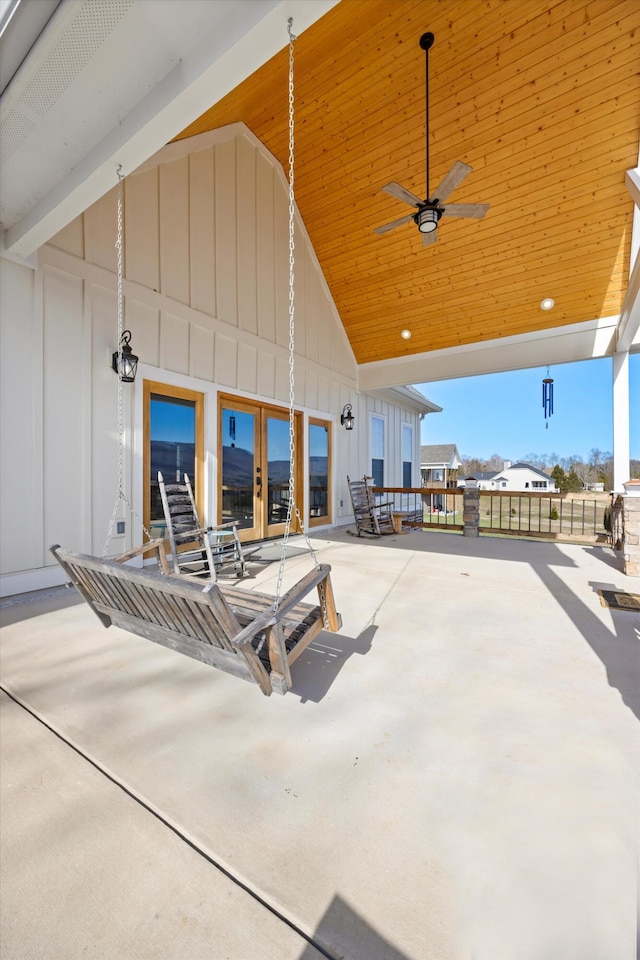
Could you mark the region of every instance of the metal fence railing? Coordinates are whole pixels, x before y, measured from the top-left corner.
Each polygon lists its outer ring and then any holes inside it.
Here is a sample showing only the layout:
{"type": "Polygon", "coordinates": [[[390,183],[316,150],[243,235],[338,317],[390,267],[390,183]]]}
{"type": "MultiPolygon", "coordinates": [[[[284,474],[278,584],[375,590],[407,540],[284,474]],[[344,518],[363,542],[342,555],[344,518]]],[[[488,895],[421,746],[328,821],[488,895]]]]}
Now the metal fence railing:
{"type": "Polygon", "coordinates": [[[608,497],[582,497],[568,494],[488,492],[480,491],[480,531],[546,538],[595,542],[608,540],[605,524],[605,512],[609,502],[608,497]]]}
{"type": "MultiPolygon", "coordinates": [[[[620,510],[612,508],[610,495],[604,494],[584,497],[574,494],[557,494],[526,492],[480,491],[480,533],[587,542],[611,542],[610,523],[617,524],[617,534],[619,540],[620,510]]],[[[462,530],[464,526],[463,508],[464,490],[460,488],[446,488],[441,485],[417,488],[379,487],[374,488],[375,495],[386,501],[392,500],[394,512],[407,515],[402,520],[403,525],[462,530]]]]}
{"type": "Polygon", "coordinates": [[[463,530],[463,489],[438,487],[407,488],[393,487],[374,487],[374,494],[385,501],[393,503],[392,511],[397,515],[398,523],[405,527],[448,527],[449,529],[463,530]]]}

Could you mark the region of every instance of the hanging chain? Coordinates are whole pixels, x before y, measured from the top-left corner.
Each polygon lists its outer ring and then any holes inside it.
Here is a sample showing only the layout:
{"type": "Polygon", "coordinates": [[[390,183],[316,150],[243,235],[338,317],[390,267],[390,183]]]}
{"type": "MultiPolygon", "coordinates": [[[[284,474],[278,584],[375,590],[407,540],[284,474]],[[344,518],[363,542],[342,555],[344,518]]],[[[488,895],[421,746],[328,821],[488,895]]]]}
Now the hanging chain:
{"type": "Polygon", "coordinates": [[[106,556],[116,520],[120,501],[124,502],[129,508],[130,512],[140,524],[148,539],[152,539],[143,521],[134,510],[124,491],[124,403],[123,382],[119,373],[122,363],[122,339],[124,324],[124,301],[123,290],[124,256],[123,203],[124,177],[120,164],[117,171],[119,181],[117,203],[117,238],[116,242],[117,256],[117,322],[118,364],[117,421],[118,447],[118,459],[117,463],[118,479],[118,487],[107,535],[103,549],[102,557],[106,556]]]}
{"type": "MultiPolygon", "coordinates": [[[[290,457],[287,512],[273,610],[277,610],[280,598],[286,559],[286,551],[291,528],[291,522],[293,512],[303,534],[316,567],[319,563],[303,523],[299,508],[295,500],[295,289],[295,205],[294,182],[295,139],[294,106],[294,42],[297,38],[292,31],[293,18],[288,19],[289,47],[289,70],[288,93],[289,121],[289,180],[288,203],[289,225],[289,297],[288,302],[289,324],[289,451],[290,457]]],[[[322,608],[323,620],[326,626],[328,621],[323,590],[322,595],[322,608]]]]}

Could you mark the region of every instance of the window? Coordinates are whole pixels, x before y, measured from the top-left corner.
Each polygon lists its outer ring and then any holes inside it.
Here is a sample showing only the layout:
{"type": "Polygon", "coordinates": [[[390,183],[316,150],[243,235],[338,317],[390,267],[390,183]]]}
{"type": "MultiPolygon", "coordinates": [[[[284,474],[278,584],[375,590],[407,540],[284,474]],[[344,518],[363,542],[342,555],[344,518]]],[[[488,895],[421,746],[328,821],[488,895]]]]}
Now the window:
{"type": "Polygon", "coordinates": [[[310,526],[331,522],[331,500],[330,479],[331,475],[330,440],[330,422],[310,418],[309,425],[308,464],[309,468],[309,522],[310,526]]]}
{"type": "Polygon", "coordinates": [[[547,482],[545,481],[532,481],[532,487],[535,489],[546,489],[547,487],[547,482]]]}
{"type": "Polygon", "coordinates": [[[402,424],[402,487],[413,487],[412,478],[413,452],[413,429],[410,425],[402,424]]]}
{"type": "Polygon", "coordinates": [[[371,474],[374,486],[380,487],[384,485],[384,464],[385,454],[384,419],[372,414],[370,423],[371,437],[371,474]]]}
{"type": "Polygon", "coordinates": [[[157,481],[157,472],[161,471],[166,483],[176,482],[186,471],[192,483],[198,511],[201,521],[204,516],[204,472],[204,395],[193,391],[144,380],[144,502],[143,517],[146,528],[151,531],[152,536],[162,535],[164,528],[164,514],[157,481]]]}

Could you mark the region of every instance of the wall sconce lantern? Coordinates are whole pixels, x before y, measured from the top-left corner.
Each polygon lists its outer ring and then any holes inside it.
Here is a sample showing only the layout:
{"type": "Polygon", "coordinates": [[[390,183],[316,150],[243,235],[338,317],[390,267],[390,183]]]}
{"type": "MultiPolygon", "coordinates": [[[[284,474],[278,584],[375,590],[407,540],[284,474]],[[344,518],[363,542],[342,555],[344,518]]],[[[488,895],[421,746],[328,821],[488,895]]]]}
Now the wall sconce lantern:
{"type": "Polygon", "coordinates": [[[125,330],[121,336],[119,349],[112,354],[112,369],[119,375],[121,382],[134,382],[137,370],[138,356],[134,355],[130,346],[131,334],[129,330],[125,330]]]}
{"type": "Polygon", "coordinates": [[[341,416],[341,425],[345,426],[346,430],[350,431],[354,428],[355,418],[352,412],[352,408],[351,404],[347,403],[343,408],[341,416]]]}

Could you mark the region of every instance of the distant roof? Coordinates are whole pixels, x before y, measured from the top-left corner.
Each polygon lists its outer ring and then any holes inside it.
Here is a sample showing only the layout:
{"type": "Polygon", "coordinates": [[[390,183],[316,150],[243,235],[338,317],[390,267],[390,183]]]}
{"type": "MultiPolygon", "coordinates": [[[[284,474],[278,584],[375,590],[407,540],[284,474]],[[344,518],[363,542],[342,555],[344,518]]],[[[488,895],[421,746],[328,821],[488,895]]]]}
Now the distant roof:
{"type": "MultiPolygon", "coordinates": [[[[518,462],[507,468],[502,468],[498,471],[478,471],[471,474],[476,480],[485,482],[492,481],[507,480],[506,474],[515,469],[526,469],[538,475],[546,480],[550,480],[550,475],[527,463],[523,462],[518,462]]],[[[468,479],[466,476],[464,479],[468,479]]]]}
{"type": "Polygon", "coordinates": [[[403,406],[421,414],[425,414],[441,412],[443,408],[431,401],[416,388],[411,385],[399,386],[373,389],[369,392],[381,397],[387,399],[396,404],[399,402],[403,406]]]}
{"type": "Polygon", "coordinates": [[[460,459],[456,444],[441,444],[437,445],[423,445],[420,449],[420,455],[421,465],[425,466],[433,464],[438,465],[442,464],[448,465],[457,460],[459,463],[460,459]]]}
{"type": "Polygon", "coordinates": [[[548,480],[550,475],[532,465],[525,462],[518,462],[514,464],[513,463],[510,469],[528,469],[533,472],[537,474],[543,478],[548,480]]]}

